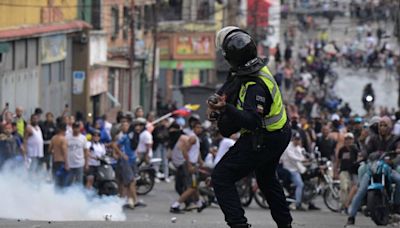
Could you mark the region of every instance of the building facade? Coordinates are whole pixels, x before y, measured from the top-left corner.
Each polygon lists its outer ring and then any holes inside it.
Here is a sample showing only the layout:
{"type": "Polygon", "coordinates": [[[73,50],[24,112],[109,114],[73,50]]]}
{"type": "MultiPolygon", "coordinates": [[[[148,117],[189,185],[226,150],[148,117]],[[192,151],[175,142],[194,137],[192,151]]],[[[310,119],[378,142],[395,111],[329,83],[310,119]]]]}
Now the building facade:
{"type": "Polygon", "coordinates": [[[0,104],[8,103],[12,111],[18,106],[24,107],[27,117],[36,107],[40,107],[45,111],[50,111],[57,115],[61,114],[67,104],[73,111],[86,111],[86,102],[74,102],[74,100],[85,101],[85,83],[75,88],[76,82],[72,76],[78,74],[84,78],[86,71],[85,63],[88,58],[88,47],[87,43],[88,31],[91,26],[87,23],[77,20],[77,1],[46,0],[36,1],[0,1],[0,85],[0,104]],[[80,93],[72,93],[76,88],[81,89],[80,93]]]}

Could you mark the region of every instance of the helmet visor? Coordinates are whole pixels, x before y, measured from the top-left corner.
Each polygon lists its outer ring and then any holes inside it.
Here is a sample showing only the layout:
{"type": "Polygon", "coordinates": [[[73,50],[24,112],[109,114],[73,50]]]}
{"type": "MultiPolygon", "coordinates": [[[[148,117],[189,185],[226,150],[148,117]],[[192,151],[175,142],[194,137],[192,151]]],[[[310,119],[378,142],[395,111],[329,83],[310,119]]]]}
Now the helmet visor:
{"type": "Polygon", "coordinates": [[[227,26],[218,31],[216,37],[216,46],[217,50],[220,49],[222,49],[222,47],[224,40],[228,34],[234,30],[240,30],[240,28],[233,26],[227,26]]]}

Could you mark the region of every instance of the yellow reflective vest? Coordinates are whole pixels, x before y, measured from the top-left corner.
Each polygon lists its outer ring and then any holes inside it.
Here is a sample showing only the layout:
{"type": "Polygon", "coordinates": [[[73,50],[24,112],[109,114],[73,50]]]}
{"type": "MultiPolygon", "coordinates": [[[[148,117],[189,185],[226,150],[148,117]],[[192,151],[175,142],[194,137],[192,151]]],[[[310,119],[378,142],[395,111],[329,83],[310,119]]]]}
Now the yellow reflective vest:
{"type": "MultiPolygon", "coordinates": [[[[279,87],[276,82],[274,78],[268,68],[265,65],[260,71],[258,77],[264,82],[270,93],[272,97],[273,102],[271,106],[270,111],[262,120],[262,127],[268,131],[274,131],[279,130],[283,128],[287,120],[286,110],[285,109],[279,87]]],[[[253,81],[248,81],[242,85],[239,94],[239,98],[237,102],[236,108],[243,111],[243,106],[248,87],[257,83],[253,81]]],[[[242,129],[241,132],[243,133],[249,130],[242,129]]]]}

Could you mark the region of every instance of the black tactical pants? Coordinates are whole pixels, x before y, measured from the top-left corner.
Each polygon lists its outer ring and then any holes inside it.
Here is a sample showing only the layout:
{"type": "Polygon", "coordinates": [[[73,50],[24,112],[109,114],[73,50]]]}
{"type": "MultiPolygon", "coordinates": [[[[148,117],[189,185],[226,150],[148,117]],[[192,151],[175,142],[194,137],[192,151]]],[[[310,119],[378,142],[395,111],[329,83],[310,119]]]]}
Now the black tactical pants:
{"type": "Polygon", "coordinates": [[[243,134],[235,144],[229,150],[217,165],[212,175],[212,182],[218,202],[225,216],[226,223],[231,226],[238,224],[243,224],[247,223],[247,218],[245,217],[235,185],[235,182],[246,176],[251,172],[255,171],[257,182],[259,187],[266,198],[271,210],[272,217],[277,224],[283,226],[291,223],[292,219],[283,191],[282,187],[277,178],[276,172],[276,168],[279,162],[280,157],[290,141],[291,135],[291,131],[289,126],[285,126],[282,130],[276,131],[268,134],[264,149],[258,152],[253,149],[252,142],[253,135],[249,134],[243,134]]]}

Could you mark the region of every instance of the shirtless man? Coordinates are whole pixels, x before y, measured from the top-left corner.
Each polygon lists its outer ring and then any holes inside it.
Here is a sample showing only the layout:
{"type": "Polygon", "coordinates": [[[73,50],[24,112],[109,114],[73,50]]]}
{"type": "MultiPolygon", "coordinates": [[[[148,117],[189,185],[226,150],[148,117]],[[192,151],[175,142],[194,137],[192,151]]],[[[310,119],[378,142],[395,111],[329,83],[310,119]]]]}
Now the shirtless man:
{"type": "Polygon", "coordinates": [[[67,175],[66,175],[69,169],[68,160],[68,156],[67,141],[65,136],[66,134],[66,125],[65,123],[61,123],[58,127],[57,133],[56,135],[52,137],[49,147],[49,151],[50,151],[53,157],[53,161],[52,172],[55,183],[57,187],[63,187],[65,184],[65,179],[67,175]]]}

